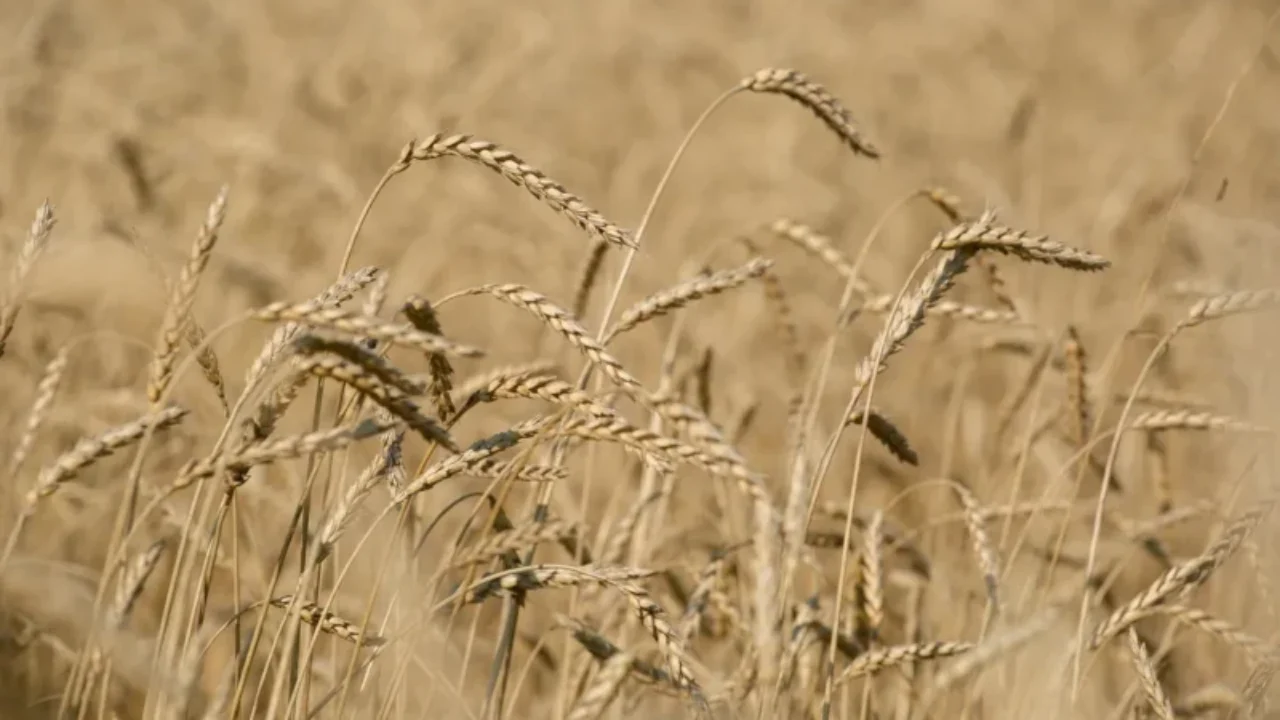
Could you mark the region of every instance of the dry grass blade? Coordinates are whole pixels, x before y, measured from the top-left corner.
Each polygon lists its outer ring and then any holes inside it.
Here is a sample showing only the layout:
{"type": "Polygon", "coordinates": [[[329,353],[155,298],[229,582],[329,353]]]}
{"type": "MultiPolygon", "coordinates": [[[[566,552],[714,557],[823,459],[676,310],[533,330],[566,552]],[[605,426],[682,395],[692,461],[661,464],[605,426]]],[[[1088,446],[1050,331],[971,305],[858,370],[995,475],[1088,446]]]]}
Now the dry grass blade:
{"type": "Polygon", "coordinates": [[[627,248],[637,247],[630,233],[610,221],[580,198],[513,153],[494,144],[463,134],[447,136],[436,134],[416,144],[412,150],[412,160],[425,161],[447,156],[459,157],[482,165],[498,173],[569,219],[579,228],[604,241],[627,248]]]}
{"type": "Polygon", "coordinates": [[[6,342],[13,329],[15,321],[26,292],[28,280],[32,270],[48,245],[48,240],[55,222],[52,207],[47,200],[39,208],[10,275],[7,286],[0,298],[0,356],[4,355],[6,342]]]}
{"type": "Polygon", "coordinates": [[[447,431],[435,420],[423,414],[418,406],[396,387],[381,382],[380,378],[359,365],[336,356],[312,356],[300,360],[298,364],[300,370],[322,378],[331,378],[351,387],[395,416],[428,441],[436,443],[454,452],[459,450],[447,431]]]}
{"type": "Polygon", "coordinates": [[[644,299],[626,311],[604,336],[603,344],[608,345],[612,339],[652,319],[684,307],[690,302],[738,287],[753,279],[758,278],[772,267],[772,261],[756,258],[741,267],[697,277],[644,299]]]}
{"type": "Polygon", "coordinates": [[[461,357],[481,357],[484,353],[479,349],[453,342],[434,334],[420,331],[407,324],[387,323],[378,318],[361,315],[335,307],[329,307],[313,302],[298,304],[279,302],[255,310],[249,315],[254,319],[267,322],[284,322],[347,333],[372,339],[378,342],[417,349],[426,353],[441,353],[461,357]]]}
{"type": "Polygon", "coordinates": [[[64,346],[47,365],[36,389],[36,397],[28,414],[26,423],[15,447],[8,468],[8,477],[17,478],[52,405],[69,361],[70,346],[64,346]]]}
{"type": "Polygon", "coordinates": [[[173,287],[159,335],[158,343],[150,369],[147,394],[154,410],[157,406],[170,382],[180,343],[184,336],[200,279],[208,263],[220,229],[225,217],[229,189],[224,186],[210,206],[192,247],[190,256],[173,287]]]}
{"type": "Polygon", "coordinates": [[[965,642],[948,642],[944,641],[898,645],[876,649],[861,655],[842,671],[837,681],[837,685],[859,677],[875,674],[884,670],[905,664],[957,656],[968,652],[974,648],[973,644],[965,642]]]}
{"type": "Polygon", "coordinates": [[[770,226],[771,231],[817,257],[840,274],[847,281],[851,281],[855,292],[863,296],[872,294],[872,289],[864,281],[857,277],[854,265],[845,255],[836,248],[832,239],[809,226],[788,218],[781,218],[774,221],[770,226]]]}
{"type": "Polygon", "coordinates": [[[910,445],[905,435],[892,422],[889,418],[873,407],[868,413],[861,410],[854,413],[847,421],[846,425],[861,425],[865,420],[868,430],[874,438],[880,442],[897,458],[904,463],[914,466],[918,465],[919,459],[917,453],[910,445]]]}
{"type": "Polygon", "coordinates": [[[765,68],[742,81],[739,87],[751,92],[783,95],[807,107],[816,115],[849,147],[857,154],[875,159],[880,157],[880,151],[866,139],[856,126],[851,114],[830,92],[798,71],[778,68],[765,68]]]}
{"type": "Polygon", "coordinates": [[[994,224],[995,218],[991,213],[973,222],[963,222],[935,239],[931,247],[935,250],[954,250],[964,248],[989,250],[1014,256],[1026,261],[1054,264],[1068,269],[1084,271],[1097,271],[1110,267],[1110,262],[1102,257],[1086,251],[1073,248],[1043,236],[1037,236],[1028,232],[994,224]]]}
{"type": "Polygon", "coordinates": [[[162,431],[179,423],[188,414],[185,409],[174,406],[147,415],[132,422],[111,429],[98,436],[81,439],[73,449],[62,455],[52,464],[41,472],[34,487],[26,496],[28,511],[33,508],[39,500],[53,494],[65,483],[73,479],[85,468],[123,448],[140,440],[149,430],[162,431]]]}
{"type": "Polygon", "coordinates": [[[1156,670],[1152,662],[1148,651],[1135,630],[1131,626],[1128,630],[1129,646],[1133,663],[1143,687],[1146,698],[1150,706],[1160,720],[1174,720],[1175,715],[1170,701],[1159,681],[1156,670]]]}
{"type": "MultiPolygon", "coordinates": [[[[363,632],[360,626],[339,616],[332,612],[324,610],[317,604],[305,601],[298,601],[296,606],[303,622],[314,627],[318,627],[321,632],[351,643],[368,647],[376,647],[385,644],[386,640],[379,636],[363,632]]],[[[287,610],[295,601],[293,595],[283,595],[270,600],[270,606],[287,610]]]]}
{"type": "MultiPolygon", "coordinates": [[[[431,380],[427,388],[427,392],[436,406],[438,416],[446,421],[455,414],[456,410],[451,398],[454,370],[446,355],[438,352],[428,353],[428,364],[431,380]]],[[[402,308],[406,318],[417,330],[440,336],[444,334],[434,308],[426,298],[413,294],[407,299],[402,308]]]]}

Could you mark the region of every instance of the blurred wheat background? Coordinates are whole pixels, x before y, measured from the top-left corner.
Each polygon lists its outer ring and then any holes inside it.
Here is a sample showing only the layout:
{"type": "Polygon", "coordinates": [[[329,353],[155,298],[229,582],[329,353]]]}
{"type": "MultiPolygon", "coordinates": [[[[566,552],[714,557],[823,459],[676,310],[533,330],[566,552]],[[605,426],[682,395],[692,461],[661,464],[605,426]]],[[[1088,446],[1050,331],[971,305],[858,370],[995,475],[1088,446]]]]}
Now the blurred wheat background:
{"type": "MultiPolygon", "coordinates": [[[[416,718],[683,717],[998,718],[1265,717],[1267,682],[1276,665],[1273,427],[1279,427],[1271,329],[1280,235],[1280,7],[1274,1],[804,0],[795,3],[298,1],[8,0],[0,5],[0,267],[21,267],[32,221],[47,198],[56,222],[31,273],[0,279],[0,297],[19,312],[0,359],[0,534],[16,540],[0,567],[0,718],[234,717],[416,718]],[[802,505],[807,523],[765,541],[756,501],[699,467],[642,461],[612,444],[574,445],[548,497],[561,534],[542,532],[536,563],[628,566],[655,573],[638,581],[686,642],[656,641],[617,588],[519,589],[455,608],[449,594],[503,568],[497,554],[459,565],[504,528],[479,492],[488,488],[521,541],[533,536],[536,485],[477,468],[398,504],[385,482],[360,500],[339,543],[308,573],[318,538],[365,467],[388,454],[376,438],[251,469],[211,543],[226,464],[157,504],[126,539],[117,530],[136,477],[140,506],[241,428],[263,397],[260,387],[232,420],[184,343],[165,400],[188,411],[181,421],[88,466],[31,507],[26,496],[75,445],[153,413],[157,340],[203,224],[224,185],[226,213],[188,316],[209,336],[231,406],[277,323],[241,319],[254,308],[313,299],[345,271],[373,268],[346,308],[401,323],[411,296],[437,303],[438,333],[486,354],[452,360],[456,387],[495,368],[544,360],[543,372],[574,384],[584,359],[559,331],[489,293],[438,300],[482,284],[518,283],[573,312],[594,336],[618,287],[617,311],[699,275],[771,260],[738,286],[636,326],[607,348],[644,385],[705,416],[734,444],[778,511],[802,505]],[[799,70],[838,99],[882,157],[860,157],[805,107],[779,94],[738,92],[705,120],[666,185],[632,262],[487,168],[455,158],[416,162],[385,185],[344,268],[346,243],[372,191],[409,141],[462,132],[511,150],[624,229],[636,230],[680,142],[709,104],[743,79],[769,67],[799,70]],[[821,459],[898,290],[911,294],[932,266],[908,276],[935,236],[955,224],[921,190],[968,222],[1026,230],[1109,260],[1106,270],[1083,273],[986,251],[876,377],[871,403],[909,441],[912,464],[851,424],[820,474],[821,459]],[[818,231],[871,288],[841,309],[848,272],[784,236],[782,218],[818,231]],[[1182,568],[1177,585],[1090,649],[1093,632],[1182,568]],[[22,445],[48,367],[65,351],[66,368],[27,451],[22,445]],[[124,619],[106,612],[147,562],[124,619]],[[1108,472],[1113,432],[1132,393],[1127,424],[1108,472]],[[779,328],[778,293],[785,297],[795,344],[779,328]],[[595,257],[598,278],[582,299],[584,266],[595,257]],[[1188,316],[1201,321],[1158,346],[1188,316]]],[[[486,401],[449,428],[461,448],[554,407],[541,399],[486,401]]],[[[339,382],[304,386],[273,439],[339,426],[339,382]]],[[[450,454],[410,432],[402,446],[405,483],[450,454]]],[[[407,374],[439,381],[438,366],[400,346],[386,356],[407,374]]],[[[541,442],[496,457],[546,468],[554,454],[541,442]]],[[[636,428],[651,428],[649,407],[606,396],[636,428]]],[[[698,444],[685,426],[663,421],[657,431],[698,444]]]]}

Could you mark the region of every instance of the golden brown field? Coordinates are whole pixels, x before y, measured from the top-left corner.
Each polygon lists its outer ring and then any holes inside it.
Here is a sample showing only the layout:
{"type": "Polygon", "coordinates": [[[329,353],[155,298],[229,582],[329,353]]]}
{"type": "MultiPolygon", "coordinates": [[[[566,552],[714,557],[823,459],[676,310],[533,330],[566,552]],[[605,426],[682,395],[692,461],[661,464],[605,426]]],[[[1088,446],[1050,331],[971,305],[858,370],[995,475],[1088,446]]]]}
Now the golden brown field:
{"type": "Polygon", "coordinates": [[[0,718],[722,718],[1267,718],[1268,683],[1278,666],[1275,540],[1276,318],[1280,188],[1280,9],[1274,2],[909,0],[842,3],[514,2],[13,0],[0,4],[0,268],[0,464],[0,718]]]}

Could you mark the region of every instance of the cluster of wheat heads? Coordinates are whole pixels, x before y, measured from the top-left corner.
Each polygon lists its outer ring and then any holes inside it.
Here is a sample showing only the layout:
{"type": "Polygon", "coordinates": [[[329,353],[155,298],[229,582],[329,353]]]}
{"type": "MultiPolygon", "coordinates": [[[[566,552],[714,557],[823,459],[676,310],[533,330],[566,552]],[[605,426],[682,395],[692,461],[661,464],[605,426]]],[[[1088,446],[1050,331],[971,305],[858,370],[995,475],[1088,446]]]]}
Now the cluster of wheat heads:
{"type": "MultiPolygon", "coordinates": [[[[1031,264],[1030,272],[1102,272],[1110,263],[1093,253],[1000,222],[994,211],[967,215],[958,199],[938,187],[917,192],[947,218],[898,292],[882,293],[860,271],[872,240],[853,259],[817,229],[785,217],[737,238],[746,261],[717,270],[711,267],[623,308],[619,301],[658,198],[701,119],[682,144],[635,232],[624,228],[511,151],[468,135],[436,136],[407,144],[375,190],[351,234],[334,283],[313,297],[273,303],[206,333],[192,309],[227,213],[229,193],[218,193],[169,292],[135,419],[78,441],[35,473],[26,469],[81,337],[49,358],[26,419],[11,438],[7,490],[17,497],[0,556],[0,588],[42,552],[26,533],[62,492],[114,453],[129,461],[97,483],[112,483],[114,521],[83,625],[71,639],[15,611],[13,640],[58,659],[56,717],[236,718],[386,717],[931,717],[1000,716],[981,689],[1029,644],[1066,627],[1054,680],[1038,684],[1064,717],[1073,717],[1084,665],[1119,652],[1131,670],[1110,698],[1114,718],[1136,711],[1167,718],[1261,711],[1278,656],[1275,642],[1193,604],[1191,594],[1237,553],[1258,562],[1256,531],[1272,507],[1266,497],[1233,514],[1229,487],[1219,502],[1180,503],[1167,480],[1164,439],[1176,432],[1269,434],[1267,428],[1200,407],[1161,405],[1140,393],[1148,369],[1180,333],[1208,321],[1274,306],[1280,293],[1269,289],[1204,297],[1161,339],[1114,423],[1077,330],[1053,333],[1005,285],[997,261],[1031,264]],[[389,298],[389,270],[348,267],[365,219],[386,182],[417,165],[448,156],[487,168],[547,204],[594,240],[569,307],[526,285],[497,281],[437,298],[389,298]],[[952,508],[913,524],[898,516],[902,502],[872,503],[860,489],[869,437],[907,468],[925,461],[875,390],[896,356],[931,322],[1027,330],[1017,343],[995,338],[983,351],[1017,347],[1027,361],[1027,379],[1001,410],[988,473],[1007,479],[1007,495],[983,497],[961,476],[916,478],[899,496],[929,494],[952,508]],[[680,319],[707,297],[748,292],[754,285],[772,308],[768,323],[742,331],[771,333],[786,366],[784,404],[715,413],[711,354],[690,361],[681,344],[680,319]],[[485,366],[486,351],[448,338],[453,304],[470,303],[468,324],[481,312],[524,312],[581,358],[576,378],[560,363],[534,358],[521,365],[485,366]],[[844,282],[824,345],[802,348],[787,287],[763,249],[771,239],[803,249],[844,282]],[[1170,689],[1161,678],[1186,632],[1210,634],[1239,654],[1247,673],[1200,678],[1202,687],[1170,689]],[[1140,518],[1108,505],[1122,438],[1145,437],[1154,501],[1140,518]],[[217,341],[230,327],[266,323],[273,333],[237,387],[218,360],[217,341]],[[652,385],[613,351],[617,339],[674,315],[652,385]],[[786,415],[785,472],[770,477],[750,461],[751,422],[760,412],[786,415]],[[1013,426],[1044,374],[1058,372],[1065,388],[1061,410],[1009,449],[1013,426]],[[706,553],[665,522],[693,487],[709,486],[717,500],[699,524],[718,546],[706,553]],[[268,532],[250,533],[245,496],[286,469],[294,481],[268,532]],[[195,437],[191,409],[174,403],[175,389],[194,370],[216,402],[219,432],[195,437]],[[1177,557],[1161,540],[1162,529],[1214,513],[1222,525],[1191,557],[1177,557]],[[1136,551],[1164,564],[1153,583],[1128,597],[1116,597],[1114,579],[1136,551]],[[1067,457],[1055,476],[1022,486],[1027,450],[1045,442],[1067,457]],[[595,331],[583,324],[608,252],[625,254],[595,331]],[[972,306],[946,296],[967,275],[979,275],[996,306],[972,306]],[[844,358],[836,341],[856,322],[879,329],[857,357],[844,358]],[[1095,517],[1084,558],[1063,548],[1066,521],[1095,517]],[[965,553],[932,557],[923,538],[952,530],[967,537],[965,553]],[[1014,561],[1044,568],[1042,586],[1011,593],[1008,580],[1014,561]],[[188,455],[162,475],[150,460],[180,436],[188,455]],[[852,368],[847,400],[825,405],[837,364],[852,368]],[[850,475],[831,472],[845,440],[857,444],[850,475]],[[541,410],[514,420],[495,409],[517,405],[541,410]],[[473,418],[492,410],[485,431],[461,434],[473,418]],[[592,512],[591,493],[610,497],[609,512],[592,512]]],[[[856,156],[880,158],[840,100],[798,71],[766,69],[747,78],[713,103],[702,119],[740,92],[779,95],[809,108],[856,156]]],[[[38,211],[0,304],[0,355],[19,315],[31,271],[53,235],[53,208],[38,211]]]]}

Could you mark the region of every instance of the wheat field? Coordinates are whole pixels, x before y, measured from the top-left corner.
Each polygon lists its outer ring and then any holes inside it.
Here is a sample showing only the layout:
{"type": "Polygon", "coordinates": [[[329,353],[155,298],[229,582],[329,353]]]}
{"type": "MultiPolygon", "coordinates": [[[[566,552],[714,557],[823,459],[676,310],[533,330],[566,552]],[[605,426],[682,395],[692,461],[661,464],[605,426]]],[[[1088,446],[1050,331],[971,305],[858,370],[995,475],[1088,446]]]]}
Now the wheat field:
{"type": "Polygon", "coordinates": [[[908,2],[562,3],[248,0],[8,0],[0,90],[0,464],[0,718],[31,718],[842,718],[945,719],[1265,718],[1277,667],[1275,382],[1280,224],[1280,8],[1273,2],[915,0],[908,2]]]}

